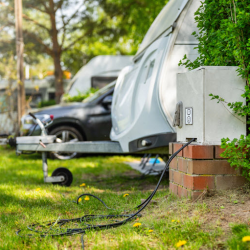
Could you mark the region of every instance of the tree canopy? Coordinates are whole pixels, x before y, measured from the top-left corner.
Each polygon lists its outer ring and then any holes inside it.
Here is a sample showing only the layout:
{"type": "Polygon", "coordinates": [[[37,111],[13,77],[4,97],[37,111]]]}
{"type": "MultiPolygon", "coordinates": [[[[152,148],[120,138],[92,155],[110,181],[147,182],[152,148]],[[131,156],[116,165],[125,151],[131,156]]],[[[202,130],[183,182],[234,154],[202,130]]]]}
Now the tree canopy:
{"type": "MultiPolygon", "coordinates": [[[[167,1],[161,0],[155,2],[147,0],[83,0],[23,0],[23,27],[26,61],[30,64],[39,62],[39,55],[42,55],[53,58],[55,80],[56,98],[58,103],[63,92],[63,68],[68,69],[75,74],[81,66],[95,56],[101,54],[134,54],[151,24],[167,1]]],[[[3,0],[1,4],[0,22],[4,25],[0,29],[1,34],[0,43],[0,52],[1,56],[8,55],[9,52],[15,51],[14,32],[10,27],[14,27],[14,0],[3,0]]]]}

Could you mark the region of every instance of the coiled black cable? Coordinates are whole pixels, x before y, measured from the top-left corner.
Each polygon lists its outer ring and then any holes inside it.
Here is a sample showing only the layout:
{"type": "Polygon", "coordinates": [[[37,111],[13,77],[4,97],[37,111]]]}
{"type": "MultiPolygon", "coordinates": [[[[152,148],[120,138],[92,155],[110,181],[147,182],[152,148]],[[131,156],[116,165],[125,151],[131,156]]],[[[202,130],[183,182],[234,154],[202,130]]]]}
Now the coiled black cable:
{"type": "MultiPolygon", "coordinates": [[[[51,236],[60,236],[67,235],[82,234],[81,239],[82,247],[84,250],[84,242],[83,237],[87,229],[88,230],[106,229],[111,228],[118,227],[137,217],[141,217],[140,213],[150,202],[157,191],[159,187],[165,173],[169,167],[169,165],[175,156],[192,142],[196,139],[192,139],[187,143],[185,144],[169,158],[156,186],[154,190],[145,201],[144,201],[139,205],[135,208],[139,210],[133,214],[111,215],[86,215],[82,217],[70,219],[62,219],[50,222],[48,222],[44,225],[36,223],[29,225],[28,228],[31,231],[37,233],[42,237],[51,236]],[[86,223],[98,219],[117,219],[120,218],[126,218],[122,220],[114,222],[114,223],[93,225],[86,223]],[[78,222],[87,224],[82,228],[66,228],[62,231],[61,227],[65,225],[70,222],[78,222]],[[40,228],[44,228],[48,231],[43,231],[35,229],[36,227],[40,228]],[[54,225],[59,225],[60,229],[53,229],[54,225]]],[[[91,196],[95,198],[101,202],[107,209],[112,209],[107,206],[104,201],[96,196],[91,194],[85,193],[77,197],[77,205],[80,197],[87,196],[91,196]]],[[[35,235],[33,234],[20,235],[21,230],[17,230],[16,234],[22,237],[26,236],[31,237],[35,235]]]]}

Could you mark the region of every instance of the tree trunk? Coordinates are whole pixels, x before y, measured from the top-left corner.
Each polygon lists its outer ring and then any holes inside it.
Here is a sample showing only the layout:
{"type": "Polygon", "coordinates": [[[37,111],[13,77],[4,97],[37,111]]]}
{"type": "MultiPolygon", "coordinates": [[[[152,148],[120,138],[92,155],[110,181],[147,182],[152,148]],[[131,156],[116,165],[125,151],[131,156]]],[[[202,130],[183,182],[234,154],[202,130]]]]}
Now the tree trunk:
{"type": "Polygon", "coordinates": [[[17,100],[18,106],[17,104],[18,109],[17,122],[17,128],[15,132],[17,134],[19,133],[20,129],[21,118],[25,113],[25,103],[26,105],[25,96],[24,78],[23,57],[23,50],[24,46],[23,41],[22,20],[22,0],[15,0],[15,15],[16,21],[15,19],[16,33],[16,43],[17,63],[17,84],[18,96],[17,100]]]}
{"type": "Polygon", "coordinates": [[[56,13],[54,4],[54,0],[49,0],[50,12],[51,29],[52,39],[52,55],[54,62],[54,67],[55,85],[55,89],[56,101],[57,105],[60,101],[61,97],[62,96],[64,92],[63,85],[63,74],[60,62],[61,62],[61,55],[62,51],[58,41],[58,31],[56,25],[56,13]]]}
{"type": "Polygon", "coordinates": [[[57,105],[59,103],[60,103],[61,96],[62,96],[64,92],[63,85],[63,73],[60,62],[61,62],[61,53],[54,53],[53,57],[54,63],[54,68],[55,84],[55,88],[56,92],[55,93],[56,97],[55,97],[57,105]]]}

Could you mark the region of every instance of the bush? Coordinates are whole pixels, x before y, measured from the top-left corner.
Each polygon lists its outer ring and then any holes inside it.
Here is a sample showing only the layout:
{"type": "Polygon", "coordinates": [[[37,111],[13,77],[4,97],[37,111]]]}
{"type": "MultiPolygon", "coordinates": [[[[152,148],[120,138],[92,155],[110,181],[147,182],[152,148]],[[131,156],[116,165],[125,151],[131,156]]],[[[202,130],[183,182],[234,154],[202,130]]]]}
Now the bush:
{"type": "Polygon", "coordinates": [[[75,96],[71,96],[68,94],[64,94],[62,100],[62,101],[67,103],[72,102],[81,102],[88,97],[92,95],[100,89],[91,88],[91,89],[85,92],[82,92],[78,91],[78,94],[75,96]]]}
{"type": "Polygon", "coordinates": [[[54,100],[49,100],[47,101],[42,101],[38,103],[38,108],[39,108],[55,105],[56,103],[56,101],[54,100]]]}

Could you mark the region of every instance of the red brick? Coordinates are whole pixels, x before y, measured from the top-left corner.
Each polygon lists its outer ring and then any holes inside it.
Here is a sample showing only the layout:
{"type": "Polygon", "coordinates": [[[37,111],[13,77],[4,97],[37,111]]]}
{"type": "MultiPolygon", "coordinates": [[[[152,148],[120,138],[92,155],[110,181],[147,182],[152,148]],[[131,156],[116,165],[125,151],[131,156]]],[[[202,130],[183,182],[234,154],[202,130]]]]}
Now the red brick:
{"type": "Polygon", "coordinates": [[[169,184],[169,188],[170,192],[174,193],[176,196],[178,193],[177,189],[178,191],[178,186],[175,184],[171,182],[169,184]]]}
{"type": "Polygon", "coordinates": [[[199,174],[208,175],[227,174],[239,174],[240,172],[239,170],[235,170],[235,168],[231,167],[227,160],[191,160],[185,159],[182,161],[186,161],[187,167],[187,173],[190,174],[199,174]]]}
{"type": "Polygon", "coordinates": [[[193,190],[203,190],[208,188],[210,189],[214,189],[215,187],[214,180],[214,176],[198,176],[184,175],[183,180],[183,186],[186,188],[193,190]]]}
{"type": "Polygon", "coordinates": [[[184,197],[188,198],[190,193],[186,188],[182,188],[182,197],[184,197]]]}
{"type": "Polygon", "coordinates": [[[178,195],[179,197],[183,197],[188,198],[190,192],[185,188],[181,186],[178,186],[178,195]]]}
{"type": "Polygon", "coordinates": [[[222,190],[234,188],[240,187],[247,183],[246,179],[242,176],[216,176],[216,189],[218,190],[222,190]]]}
{"type": "Polygon", "coordinates": [[[179,157],[178,158],[178,170],[182,172],[187,173],[187,167],[188,161],[186,159],[179,157]]]}
{"type": "Polygon", "coordinates": [[[169,180],[173,182],[174,180],[174,171],[171,169],[169,169],[169,180]]]}
{"type": "Polygon", "coordinates": [[[190,199],[195,200],[204,192],[202,191],[192,191],[181,186],[175,184],[171,182],[169,184],[169,188],[170,192],[174,194],[180,196],[178,197],[192,198],[190,199]]]}
{"type": "Polygon", "coordinates": [[[192,200],[194,201],[195,200],[204,192],[202,191],[192,191],[190,195],[192,200]]]}
{"type": "MultiPolygon", "coordinates": [[[[182,143],[173,143],[173,153],[174,153],[180,149],[183,145],[182,143]]],[[[183,156],[183,151],[184,150],[180,151],[177,155],[178,156],[183,156]]]]}
{"type": "Polygon", "coordinates": [[[194,183],[193,176],[188,175],[184,175],[183,180],[183,186],[186,188],[193,189],[193,184],[194,186],[193,181],[194,183]]]}
{"type": "Polygon", "coordinates": [[[215,189],[215,183],[214,176],[197,176],[195,177],[194,178],[194,190],[203,190],[208,188],[211,189],[215,189]]]}
{"type": "Polygon", "coordinates": [[[183,175],[185,174],[180,173],[182,172],[174,171],[174,182],[180,185],[183,185],[183,175]]]}
{"type": "Polygon", "coordinates": [[[215,146],[215,158],[218,159],[226,159],[222,157],[219,155],[225,151],[225,149],[222,149],[220,146],[216,145],[218,146],[215,146]]]}
{"type": "Polygon", "coordinates": [[[177,189],[178,190],[177,193],[179,197],[182,197],[182,186],[178,186],[177,189]]]}
{"type": "Polygon", "coordinates": [[[171,161],[170,166],[170,168],[178,170],[176,169],[178,169],[177,164],[177,158],[176,157],[171,161]]]}
{"type": "Polygon", "coordinates": [[[173,143],[171,141],[169,144],[169,154],[172,155],[173,153],[173,143]]]}
{"type": "Polygon", "coordinates": [[[183,153],[183,157],[193,159],[213,159],[214,153],[214,146],[210,145],[190,145],[185,148],[184,149],[183,153]]]}

